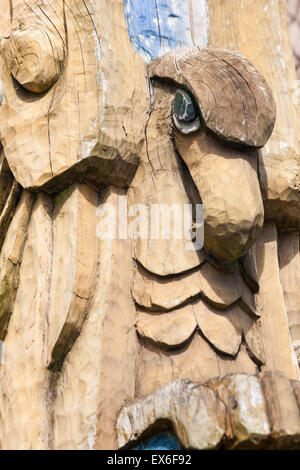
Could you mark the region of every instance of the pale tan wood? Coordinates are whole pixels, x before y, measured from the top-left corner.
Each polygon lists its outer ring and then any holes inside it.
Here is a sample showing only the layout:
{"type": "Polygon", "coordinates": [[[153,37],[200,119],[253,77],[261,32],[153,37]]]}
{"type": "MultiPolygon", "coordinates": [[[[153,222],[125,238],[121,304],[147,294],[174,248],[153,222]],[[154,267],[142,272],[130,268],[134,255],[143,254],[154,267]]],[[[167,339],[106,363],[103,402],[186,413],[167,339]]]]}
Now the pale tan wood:
{"type": "Polygon", "coordinates": [[[0,434],[1,448],[12,449],[47,449],[49,434],[49,416],[48,411],[49,397],[47,388],[48,380],[47,367],[48,341],[48,315],[51,269],[52,226],[51,221],[51,201],[47,196],[39,195],[33,209],[19,274],[20,278],[18,289],[5,342],[6,362],[5,366],[0,369],[1,392],[0,409],[1,418],[0,423],[0,434]],[[10,397],[7,402],[5,395],[10,397]]]}
{"type": "Polygon", "coordinates": [[[259,293],[259,287],[257,267],[256,256],[256,246],[254,245],[243,257],[240,261],[241,272],[244,279],[246,283],[254,293],[259,293]]]}
{"type": "Polygon", "coordinates": [[[141,348],[139,356],[138,369],[138,396],[143,397],[155,392],[158,388],[175,379],[184,378],[197,382],[202,383],[213,378],[233,373],[237,373],[256,374],[259,369],[249,356],[243,343],[238,354],[235,358],[228,356],[222,356],[214,350],[208,342],[200,334],[195,334],[191,342],[176,352],[167,352],[150,345],[141,348]]]}
{"type": "Polygon", "coordinates": [[[201,196],[205,209],[205,246],[220,262],[232,262],[239,258],[248,251],[254,243],[263,224],[264,216],[263,204],[257,174],[257,153],[243,150],[235,150],[203,132],[189,136],[184,136],[176,132],[175,139],[179,153],[187,165],[201,196]],[[232,184],[238,180],[240,185],[232,184]]]}
{"type": "Polygon", "coordinates": [[[247,350],[254,362],[260,366],[266,364],[266,358],[263,341],[262,334],[262,328],[260,319],[254,321],[246,314],[241,310],[239,312],[239,319],[241,327],[243,332],[243,336],[247,350]]]}
{"type": "Polygon", "coordinates": [[[123,4],[120,0],[93,2],[89,0],[71,0],[66,3],[60,0],[56,0],[55,5],[41,0],[28,2],[18,1],[12,4],[13,21],[8,13],[4,17],[0,28],[6,32],[1,42],[2,79],[5,87],[5,101],[0,112],[0,135],[10,167],[17,180],[23,187],[40,188],[53,192],[64,189],[84,176],[86,180],[93,180],[99,183],[126,187],[131,182],[137,167],[146,125],[147,99],[146,66],[131,46],[125,23],[123,4]],[[27,55],[19,70],[12,63],[12,55],[24,54],[38,52],[38,58],[27,55]],[[43,93],[32,93],[11,80],[11,73],[21,80],[22,84],[35,91],[47,90],[43,93]],[[14,47],[18,42],[21,46],[16,54],[14,47]],[[132,112],[139,116],[138,120],[132,119],[132,112]],[[52,53],[52,61],[48,56],[52,53]]]}
{"type": "Polygon", "coordinates": [[[280,278],[282,285],[284,297],[286,305],[289,326],[293,345],[297,355],[298,363],[300,359],[299,353],[300,339],[300,271],[299,234],[282,234],[279,238],[278,245],[280,272],[280,278]]]}
{"type": "Polygon", "coordinates": [[[11,4],[12,25],[10,38],[5,46],[5,50],[13,77],[26,89],[35,93],[41,93],[49,89],[58,79],[63,70],[67,52],[66,35],[63,19],[63,13],[64,9],[62,0],[55,0],[55,15],[53,15],[53,9],[54,5],[48,5],[41,1],[32,0],[25,3],[19,0],[11,4]]]}
{"type": "Polygon", "coordinates": [[[185,380],[172,382],[151,396],[140,402],[124,409],[118,418],[117,427],[119,442],[120,447],[131,441],[134,441],[143,431],[160,420],[167,420],[174,425],[174,430],[185,448],[194,448],[210,449],[217,447],[225,436],[226,428],[226,409],[215,392],[207,387],[198,386],[185,380]],[[197,424],[201,422],[201,427],[197,424]]]}
{"type": "Polygon", "coordinates": [[[288,436],[293,435],[296,439],[300,440],[300,414],[298,405],[294,391],[291,382],[284,374],[280,374],[273,372],[267,372],[260,374],[260,378],[266,399],[266,403],[271,424],[271,434],[276,441],[280,436],[283,441],[286,440],[288,446],[288,436]]]}
{"type": "MultiPolygon", "coordinates": [[[[4,158],[3,149],[0,153],[0,189],[0,210],[1,214],[4,209],[6,203],[14,181],[14,178],[10,170],[5,157],[4,158]]],[[[5,235],[5,230],[1,230],[1,232],[5,235]]],[[[3,239],[3,234],[2,237],[3,239]]]]}
{"type": "Polygon", "coordinates": [[[1,286],[0,295],[1,300],[0,317],[0,339],[4,340],[6,335],[9,322],[13,309],[19,281],[19,274],[28,227],[34,198],[33,194],[27,191],[23,191],[19,204],[17,205],[13,219],[9,227],[1,250],[0,259],[1,286]]]}
{"type": "Polygon", "coordinates": [[[286,0],[279,0],[270,4],[269,0],[254,0],[250,2],[243,2],[239,0],[224,1],[218,0],[208,0],[208,6],[210,22],[210,45],[238,51],[245,55],[264,76],[272,89],[277,109],[276,125],[273,133],[269,141],[261,151],[260,166],[260,180],[265,201],[266,216],[271,219],[275,218],[278,224],[285,229],[300,229],[299,160],[299,106],[291,90],[295,89],[296,74],[293,59],[293,55],[288,35],[286,5],[286,0]]]}
{"type": "Polygon", "coordinates": [[[11,221],[13,215],[14,209],[20,196],[21,190],[19,184],[15,181],[13,181],[6,199],[5,204],[1,213],[0,218],[0,243],[2,244],[5,234],[11,221]]]}
{"type": "Polygon", "coordinates": [[[251,376],[257,374],[259,371],[259,367],[255,363],[250,357],[245,345],[242,343],[239,353],[233,361],[230,357],[228,357],[217,355],[217,359],[218,367],[219,372],[218,377],[223,377],[229,374],[235,374],[244,373],[251,376]]]}
{"type": "MultiPolygon", "coordinates": [[[[100,377],[98,396],[97,418],[94,449],[115,449],[117,445],[117,439],[115,425],[118,412],[124,404],[134,399],[136,392],[136,368],[138,344],[134,326],[136,319],[136,310],[130,292],[130,287],[132,280],[133,263],[132,256],[132,248],[129,240],[109,240],[101,243],[100,274],[98,286],[96,309],[101,318],[100,345],[100,359],[98,366],[100,377]],[[122,269],[120,269],[120,260],[122,260],[122,269]]],[[[125,193],[115,188],[111,188],[107,197],[107,201],[117,208],[119,196],[125,193]]]]}
{"type": "Polygon", "coordinates": [[[254,328],[254,320],[247,318],[247,314],[244,313],[238,305],[233,306],[225,311],[221,311],[209,306],[205,305],[201,300],[192,304],[169,313],[164,313],[152,314],[139,311],[136,327],[139,334],[145,340],[149,340],[154,343],[156,347],[165,349],[180,348],[190,339],[195,331],[197,323],[201,333],[218,352],[226,355],[235,356],[239,351],[243,332],[249,339],[249,350],[252,351],[251,345],[259,358],[262,354],[260,349],[259,334],[254,328]]]}
{"type": "Polygon", "coordinates": [[[130,424],[134,434],[135,418],[149,427],[156,415],[147,406],[160,387],[173,390],[170,381],[186,379],[193,380],[192,389],[205,389],[199,399],[186,398],[184,386],[174,399],[171,418],[187,418],[188,430],[179,435],[185,446],[209,448],[219,445],[224,434],[215,432],[218,405],[228,413],[225,447],[299,446],[298,381],[291,385],[289,378],[299,378],[289,330],[288,313],[297,310],[297,301],[290,295],[297,287],[296,236],[276,231],[299,232],[299,133],[292,87],[295,76],[291,63],[283,1],[207,0],[211,45],[223,48],[178,50],[147,66],[131,44],[124,17],[124,0],[14,1],[3,0],[0,21],[0,217],[3,246],[0,258],[0,278],[9,277],[11,286],[2,298],[0,312],[5,309],[5,359],[0,368],[0,448],[118,449],[117,418],[126,406],[138,410],[130,424]],[[184,240],[180,240],[99,240],[97,203],[111,203],[117,209],[120,196],[128,195],[129,208],[132,203],[205,203],[205,249],[188,252],[184,240]],[[174,118],[174,98],[179,88],[189,92],[203,115],[198,133],[181,136],[174,118]],[[208,422],[210,442],[196,441],[206,430],[198,422],[208,422]],[[204,402],[214,425],[198,415],[204,402]],[[273,91],[278,111],[276,130],[268,143],[275,117],[273,91]],[[224,383],[226,391],[220,402],[215,390],[224,383]],[[224,51],[224,47],[245,53],[247,60],[235,52],[224,51]],[[30,222],[30,201],[37,197],[30,222]],[[257,409],[267,399],[267,413],[257,409]],[[288,378],[273,372],[276,368],[286,373],[288,378]],[[273,374],[257,376],[261,369],[273,374]],[[201,81],[204,75],[211,92],[201,81]]]}
{"type": "Polygon", "coordinates": [[[193,303],[193,308],[198,325],[201,332],[208,340],[218,352],[232,356],[235,356],[239,350],[242,338],[242,330],[238,320],[239,310],[239,306],[232,307],[225,312],[221,312],[211,307],[206,306],[203,302],[193,303]]]}
{"type": "MultiPolygon", "coordinates": [[[[79,337],[70,351],[58,377],[53,376],[54,391],[56,396],[52,409],[54,422],[53,437],[53,447],[59,449],[107,449],[117,447],[114,426],[120,407],[126,402],[133,399],[135,394],[135,376],[137,340],[134,326],[136,315],[129,288],[131,280],[131,250],[126,239],[120,243],[115,240],[98,240],[99,252],[96,280],[88,315],[82,327],[79,337]],[[127,269],[119,270],[119,255],[127,269]]],[[[114,187],[102,198],[117,209],[119,195],[125,195],[114,187]]]]}
{"type": "Polygon", "coordinates": [[[173,312],[165,314],[152,314],[139,311],[136,327],[139,334],[143,339],[153,341],[156,345],[165,349],[169,349],[182,347],[191,337],[196,329],[197,323],[192,306],[189,305],[173,312]]]}
{"type": "Polygon", "coordinates": [[[299,371],[295,354],[293,350],[288,325],[287,309],[285,304],[283,291],[279,275],[278,246],[278,238],[276,226],[271,221],[265,224],[262,234],[257,241],[257,247],[256,251],[259,276],[260,291],[257,297],[257,302],[258,310],[261,316],[262,335],[264,348],[266,355],[266,368],[270,370],[277,370],[283,372],[291,379],[299,379],[299,371]]]}
{"type": "MultiPolygon", "coordinates": [[[[148,239],[144,236],[134,241],[134,256],[141,265],[152,273],[163,276],[182,273],[198,266],[205,261],[206,256],[203,250],[187,250],[186,246],[189,240],[185,239],[183,233],[177,240],[174,235],[175,217],[171,212],[170,221],[170,239],[163,239],[163,227],[161,219],[157,240],[151,234],[151,222],[153,223],[151,216],[151,205],[159,204],[171,209],[175,204],[179,209],[183,220],[183,206],[192,203],[187,193],[181,168],[170,135],[170,107],[173,100],[173,95],[156,89],[156,104],[147,123],[146,132],[146,140],[141,155],[141,164],[132,183],[128,193],[129,204],[142,204],[146,205],[149,217],[148,222],[148,239]]],[[[183,225],[179,224],[179,230],[183,225]]]]}
{"type": "Polygon", "coordinates": [[[138,396],[143,397],[151,394],[167,383],[175,379],[186,378],[190,380],[202,383],[212,378],[219,376],[218,357],[209,344],[197,333],[190,344],[175,353],[166,352],[152,346],[142,347],[138,357],[137,384],[138,396]]]}
{"type": "Polygon", "coordinates": [[[53,266],[51,288],[51,299],[49,315],[50,331],[50,368],[59,369],[66,355],[71,348],[79,334],[87,314],[94,286],[97,267],[98,243],[96,228],[98,220],[97,214],[98,200],[98,193],[94,188],[88,185],[76,185],[57,197],[54,204],[53,249],[53,266]]]}
{"type": "MultiPolygon", "coordinates": [[[[207,73],[201,65],[206,58],[209,66],[211,55],[205,48],[188,50],[175,55],[170,53],[152,63],[149,69],[152,77],[160,80],[153,91],[155,103],[150,120],[155,119],[158,108],[161,114],[157,118],[157,126],[168,135],[173,133],[170,121],[168,131],[167,122],[161,127],[161,115],[172,115],[172,103],[169,95],[175,96],[176,89],[187,88],[202,112],[200,119],[204,119],[204,127],[190,135],[184,135],[180,132],[173,132],[175,147],[188,169],[205,208],[205,248],[219,261],[226,264],[234,262],[249,250],[255,241],[263,223],[264,212],[257,172],[257,154],[253,149],[248,152],[245,148],[238,150],[224,144],[225,141],[242,143],[251,145],[244,134],[247,130],[243,125],[246,121],[231,104],[230,114],[224,102],[226,96],[223,90],[218,90],[218,83],[210,86],[205,83],[217,74],[218,68],[216,64],[207,73]],[[228,134],[226,126],[219,124],[213,125],[217,108],[221,121],[226,119],[228,115],[237,117],[238,128],[234,137],[228,134]],[[201,88],[206,85],[215,89],[210,96],[201,88]],[[243,189],[242,193],[232,182],[238,179],[243,189]],[[218,142],[215,135],[208,134],[207,129],[214,132],[223,142],[218,142]],[[201,103],[206,97],[208,101],[202,110],[201,103]],[[164,88],[162,92],[161,80],[165,80],[164,88]],[[172,81],[172,87],[167,85],[167,80],[172,81]],[[213,123],[206,122],[211,118],[213,123]]],[[[268,115],[269,123],[260,123],[261,132],[266,134],[259,147],[265,144],[272,131],[275,119],[275,106],[271,91],[261,76],[255,71],[256,80],[260,85],[253,85],[253,91],[240,69],[245,71],[245,63],[243,57],[233,55],[234,71],[242,81],[239,99],[248,103],[247,94],[251,89],[251,99],[257,103],[253,108],[254,115],[249,116],[249,125],[253,132],[260,118],[264,121],[264,116],[268,115]]],[[[237,85],[229,71],[227,75],[223,70],[222,75],[225,89],[236,90],[237,85]],[[229,79],[230,87],[225,80],[229,79]]],[[[217,56],[222,64],[228,63],[227,51],[218,51],[217,56]]],[[[147,141],[151,147],[152,140],[155,136],[149,134],[147,141]]],[[[241,104],[243,111],[246,105],[241,104]]],[[[233,133],[235,128],[230,124],[233,133]]]]}
{"type": "Polygon", "coordinates": [[[197,383],[186,380],[175,380],[151,394],[148,398],[143,398],[124,408],[119,415],[117,424],[118,436],[120,444],[134,445],[137,440],[141,439],[151,424],[158,432],[163,429],[173,429],[186,448],[205,449],[212,438],[223,439],[214,447],[229,450],[237,449],[242,450],[250,449],[289,450],[299,449],[300,438],[299,391],[299,382],[288,380],[284,374],[277,372],[265,372],[252,376],[245,374],[232,374],[225,377],[210,380],[200,387],[197,383]],[[209,423],[210,413],[203,413],[206,407],[208,394],[201,395],[204,389],[215,392],[217,401],[209,399],[211,410],[219,416],[215,416],[213,427],[209,423]],[[207,425],[194,430],[195,414],[200,413],[204,415],[199,420],[207,425]],[[225,406],[225,410],[218,407],[218,401],[225,406]],[[158,421],[163,418],[165,419],[164,426],[158,421]],[[220,433],[220,422],[224,434],[220,433]],[[186,432],[182,435],[181,426],[186,432]],[[191,435],[187,430],[194,429],[191,435]],[[187,402],[189,407],[186,414],[186,406],[187,402]]]}
{"type": "Polygon", "coordinates": [[[245,441],[249,445],[258,446],[263,443],[267,439],[271,432],[267,406],[267,397],[265,397],[263,385],[257,377],[239,374],[237,375],[229,376],[211,383],[212,388],[218,391],[219,396],[226,405],[227,410],[230,415],[231,433],[233,438],[227,447],[234,448],[241,446],[245,441]]]}
{"type": "Polygon", "coordinates": [[[288,23],[289,27],[289,34],[294,54],[295,63],[298,79],[300,78],[300,51],[299,47],[300,41],[300,4],[298,0],[287,0],[288,23]]]}
{"type": "Polygon", "coordinates": [[[150,76],[172,80],[190,91],[198,104],[206,127],[226,141],[239,143],[255,147],[261,147],[265,145],[273,130],[275,121],[276,109],[271,89],[264,78],[244,56],[227,50],[201,47],[183,50],[175,56],[173,52],[167,54],[153,62],[150,66],[150,76]]]}
{"type": "Polygon", "coordinates": [[[147,309],[155,311],[171,310],[179,307],[188,301],[201,296],[208,302],[212,304],[217,308],[224,309],[238,301],[242,308],[252,316],[257,317],[256,308],[253,295],[242,279],[240,272],[238,267],[232,274],[220,272],[208,263],[204,263],[198,270],[192,273],[172,278],[154,277],[135,266],[132,290],[132,294],[134,299],[138,305],[147,309]]]}

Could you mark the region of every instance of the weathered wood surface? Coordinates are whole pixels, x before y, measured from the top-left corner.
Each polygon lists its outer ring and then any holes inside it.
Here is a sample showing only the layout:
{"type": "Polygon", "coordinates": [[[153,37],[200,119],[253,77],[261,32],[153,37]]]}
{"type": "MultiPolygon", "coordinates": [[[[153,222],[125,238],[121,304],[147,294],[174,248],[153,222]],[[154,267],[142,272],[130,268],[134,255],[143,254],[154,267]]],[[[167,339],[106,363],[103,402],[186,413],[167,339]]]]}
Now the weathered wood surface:
{"type": "Polygon", "coordinates": [[[202,385],[185,380],[175,380],[146,398],[139,401],[123,409],[118,418],[117,427],[120,446],[133,445],[143,437],[150,426],[156,428],[157,433],[162,427],[161,421],[164,420],[164,427],[175,432],[184,448],[201,450],[221,448],[230,449],[300,449],[300,437],[299,382],[290,381],[283,374],[272,372],[266,372],[255,376],[251,376],[243,374],[229,375],[221,379],[212,380],[202,385]]]}
{"type": "Polygon", "coordinates": [[[53,3],[34,0],[25,3],[21,0],[12,1],[11,19],[9,11],[9,1],[3,0],[4,8],[8,12],[1,17],[1,44],[2,78],[6,92],[0,115],[0,135],[10,167],[17,181],[25,188],[41,188],[53,192],[67,187],[80,178],[103,184],[113,184],[126,187],[130,182],[137,167],[146,120],[146,79],[145,66],[130,44],[126,29],[122,2],[114,0],[109,2],[71,1],[67,3],[57,0],[53,3]],[[136,113],[139,117],[138,121],[130,117],[136,113]],[[12,73],[16,81],[10,78],[12,73]]]}
{"type": "Polygon", "coordinates": [[[258,310],[261,316],[262,329],[262,333],[266,355],[266,369],[277,370],[286,373],[288,377],[295,379],[299,379],[299,369],[296,358],[295,352],[293,351],[291,338],[288,326],[288,315],[287,308],[284,297],[284,291],[280,279],[280,273],[278,255],[278,234],[274,222],[267,222],[257,242],[256,255],[259,275],[260,291],[257,297],[257,302],[258,310]]]}
{"type": "MultiPolygon", "coordinates": [[[[181,166],[170,137],[166,138],[170,132],[170,107],[164,106],[165,94],[158,94],[155,107],[152,111],[145,130],[146,138],[141,154],[141,163],[133,180],[128,192],[129,204],[145,204],[149,207],[156,204],[171,206],[178,203],[181,207],[192,202],[186,190],[185,182],[181,175],[181,166]]],[[[201,250],[197,251],[193,250],[189,251],[185,249],[186,240],[181,237],[176,239],[163,240],[160,231],[157,239],[145,239],[139,238],[133,241],[134,257],[148,271],[158,275],[165,276],[182,273],[198,266],[207,258],[206,254],[201,250]]],[[[187,182],[192,191],[191,179],[187,182]]],[[[173,97],[169,96],[169,106],[173,97]]],[[[172,224],[171,233],[175,230],[172,224]]],[[[150,234],[150,227],[147,228],[150,234]]]]}
{"type": "Polygon", "coordinates": [[[254,297],[250,290],[245,284],[238,268],[232,273],[222,273],[208,263],[205,263],[194,273],[171,278],[156,277],[146,273],[143,275],[137,267],[134,271],[134,280],[132,288],[132,294],[135,301],[139,306],[149,311],[169,311],[180,307],[186,303],[201,297],[208,303],[221,310],[224,310],[235,303],[239,303],[244,310],[254,317],[258,317],[255,304],[254,297]]]}
{"type": "Polygon", "coordinates": [[[226,141],[243,144],[252,147],[261,147],[265,145],[271,134],[274,127],[276,111],[272,91],[262,75],[258,73],[245,57],[225,50],[198,47],[179,54],[169,53],[153,62],[150,66],[150,76],[171,80],[191,92],[199,108],[206,127],[226,141]]]}
{"type": "Polygon", "coordinates": [[[115,449],[137,438],[160,420],[172,421],[183,446],[197,448],[282,447],[299,446],[299,369],[296,354],[299,349],[299,232],[300,228],[299,131],[298,111],[292,95],[295,74],[288,37],[285,1],[181,0],[182,11],[174,18],[177,6],[172,0],[157,0],[157,23],[148,18],[155,34],[144,49],[146,30],[140,22],[141,6],[134,0],[104,0],[88,1],[2,0],[0,26],[0,248],[0,337],[5,350],[5,361],[0,364],[0,449],[115,449]],[[127,196],[129,220],[133,217],[131,204],[204,204],[204,246],[188,251],[185,239],[102,239],[98,229],[99,204],[109,203],[118,214],[120,197],[127,196]],[[189,107],[178,109],[178,96],[184,96],[189,107]]]}
{"type": "Polygon", "coordinates": [[[289,30],[290,38],[294,54],[295,63],[298,77],[300,80],[300,4],[299,0],[287,0],[288,21],[289,25],[289,30]]]}
{"type": "MultiPolygon", "coordinates": [[[[54,424],[53,447],[59,449],[94,449],[116,449],[117,443],[115,427],[115,420],[120,407],[135,397],[135,372],[137,357],[137,340],[134,327],[135,319],[135,309],[130,293],[131,276],[130,276],[132,260],[130,247],[127,240],[119,242],[115,240],[99,240],[99,256],[94,290],[87,316],[79,336],[62,367],[60,373],[52,376],[53,388],[56,398],[53,404],[52,413],[54,424]],[[124,269],[120,270],[119,257],[121,257],[124,269]]],[[[108,202],[117,207],[120,191],[113,188],[106,196],[108,202]]]]}
{"type": "Polygon", "coordinates": [[[292,342],[297,356],[298,364],[300,364],[300,304],[299,299],[300,267],[299,238],[298,234],[291,234],[281,234],[278,241],[280,276],[284,296],[285,300],[291,337],[292,342]]]}
{"type": "Polygon", "coordinates": [[[62,194],[55,198],[54,203],[53,217],[54,221],[53,228],[53,262],[51,289],[51,301],[49,313],[50,342],[49,346],[51,351],[50,368],[60,369],[66,355],[73,345],[81,331],[84,322],[87,315],[94,288],[97,271],[99,254],[99,242],[95,228],[98,220],[96,212],[99,202],[99,196],[94,187],[82,184],[73,186],[62,194]]]}
{"type": "Polygon", "coordinates": [[[265,202],[266,218],[275,219],[278,225],[285,230],[300,230],[300,217],[299,168],[300,164],[299,141],[299,105],[294,100],[292,95],[296,78],[293,56],[288,34],[287,23],[286,0],[279,0],[271,4],[268,0],[255,0],[251,2],[242,2],[238,0],[227,2],[222,2],[218,0],[208,0],[210,24],[210,46],[221,47],[237,51],[245,55],[264,76],[268,82],[274,94],[277,110],[277,117],[274,131],[266,146],[261,151],[259,170],[261,187],[265,202]]]}
{"type": "Polygon", "coordinates": [[[47,310],[49,301],[51,272],[51,247],[52,243],[51,222],[51,199],[44,195],[39,195],[35,202],[28,230],[27,239],[24,249],[19,274],[19,284],[5,341],[5,348],[6,360],[0,371],[1,390],[0,409],[1,418],[0,423],[1,449],[43,449],[48,448],[50,423],[47,363],[48,326],[48,319],[47,310]]]}

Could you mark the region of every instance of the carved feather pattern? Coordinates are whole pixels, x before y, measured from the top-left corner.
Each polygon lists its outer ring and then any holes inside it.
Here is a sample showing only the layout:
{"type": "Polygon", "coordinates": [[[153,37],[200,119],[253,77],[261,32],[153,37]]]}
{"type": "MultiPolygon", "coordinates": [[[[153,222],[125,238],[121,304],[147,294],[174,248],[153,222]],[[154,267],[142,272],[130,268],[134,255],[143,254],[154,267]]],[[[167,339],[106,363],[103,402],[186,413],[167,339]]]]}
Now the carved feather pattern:
{"type": "Polygon", "coordinates": [[[199,299],[199,300],[171,312],[165,313],[160,312],[152,313],[139,310],[136,325],[137,331],[144,341],[149,342],[155,346],[165,350],[175,350],[181,348],[191,341],[197,329],[218,354],[231,356],[233,359],[238,353],[243,339],[251,356],[255,362],[261,365],[265,360],[265,356],[260,332],[255,320],[247,315],[237,303],[223,311],[219,310],[199,299]]]}
{"type": "Polygon", "coordinates": [[[266,81],[246,58],[241,54],[221,49],[207,48],[203,47],[184,50],[181,55],[176,52],[176,56],[171,52],[153,62],[150,66],[150,75],[170,80],[188,89],[196,99],[207,128],[228,142],[238,143],[253,147],[260,147],[264,146],[272,133],[274,127],[276,115],[276,108],[272,92],[266,81]]]}
{"type": "MultiPolygon", "coordinates": [[[[196,330],[204,338],[217,355],[230,357],[234,362],[244,344],[251,359],[260,366],[265,360],[259,321],[254,295],[259,289],[256,269],[252,253],[246,254],[239,264],[227,272],[216,268],[207,254],[207,249],[189,253],[185,248],[184,241],[146,240],[136,239],[134,243],[135,266],[132,287],[132,295],[138,309],[136,328],[140,338],[152,347],[167,351],[169,355],[175,350],[187,348],[194,339],[196,330]]],[[[129,192],[129,203],[168,204],[200,203],[202,186],[197,179],[197,172],[184,158],[188,171],[181,165],[176,152],[182,153],[171,136],[170,110],[174,99],[174,93],[179,85],[187,89],[197,102],[207,127],[229,142],[237,142],[254,147],[263,145],[271,133],[275,119],[275,107],[271,91],[265,81],[244,57],[225,51],[213,51],[204,48],[189,50],[176,57],[171,53],[149,65],[150,76],[168,81],[154,83],[154,103],[146,131],[147,141],[141,164],[129,192]],[[210,95],[204,89],[206,79],[217,96],[217,102],[210,100],[210,95]],[[229,90],[229,96],[225,96],[224,89],[229,90]],[[237,120],[231,123],[229,116],[237,120]]],[[[240,157],[242,172],[254,181],[256,199],[262,203],[255,166],[255,154],[247,154],[249,165],[244,164],[242,154],[236,154],[229,149],[231,167],[240,157]]],[[[223,149],[215,147],[213,141],[209,141],[211,152],[216,154],[216,166],[223,149]]],[[[224,237],[234,224],[225,211],[227,223],[222,232],[224,237]]],[[[236,228],[242,237],[248,229],[244,219],[236,228]]],[[[227,210],[236,211],[235,207],[231,200],[226,200],[226,191],[223,196],[227,210]]],[[[208,158],[208,154],[199,152],[199,159],[208,158]]],[[[187,153],[194,151],[187,140],[187,153]]],[[[254,240],[249,240],[246,245],[250,247],[254,240]]],[[[220,162],[219,173],[224,170],[220,162]]],[[[224,217],[220,210],[216,216],[224,217]]],[[[235,249],[233,240],[229,243],[235,249]]]]}
{"type": "Polygon", "coordinates": [[[30,220],[33,204],[35,197],[32,193],[22,190],[20,186],[13,177],[3,153],[1,154],[0,175],[0,193],[1,201],[0,224],[0,294],[0,339],[4,340],[12,312],[16,294],[19,283],[19,271],[30,220]]]}

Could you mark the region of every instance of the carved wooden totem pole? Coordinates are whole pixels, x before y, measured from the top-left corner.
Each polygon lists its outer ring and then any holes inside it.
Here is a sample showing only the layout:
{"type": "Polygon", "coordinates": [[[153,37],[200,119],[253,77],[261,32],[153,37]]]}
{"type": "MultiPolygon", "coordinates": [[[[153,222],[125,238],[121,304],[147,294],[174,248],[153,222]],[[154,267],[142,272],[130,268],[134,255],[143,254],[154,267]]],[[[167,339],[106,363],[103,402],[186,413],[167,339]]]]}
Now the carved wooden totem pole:
{"type": "Polygon", "coordinates": [[[126,447],[150,448],[156,438],[159,446],[200,449],[229,448],[300,448],[300,265],[299,244],[300,218],[300,101],[295,91],[296,75],[288,34],[285,0],[179,0],[0,0],[0,139],[1,143],[0,194],[0,354],[0,449],[116,449],[126,447]],[[195,209],[204,204],[204,245],[188,249],[185,237],[174,238],[130,236],[127,228],[140,208],[192,207],[196,233],[195,209]],[[103,209],[110,208],[108,220],[119,236],[103,237],[103,209]]]}

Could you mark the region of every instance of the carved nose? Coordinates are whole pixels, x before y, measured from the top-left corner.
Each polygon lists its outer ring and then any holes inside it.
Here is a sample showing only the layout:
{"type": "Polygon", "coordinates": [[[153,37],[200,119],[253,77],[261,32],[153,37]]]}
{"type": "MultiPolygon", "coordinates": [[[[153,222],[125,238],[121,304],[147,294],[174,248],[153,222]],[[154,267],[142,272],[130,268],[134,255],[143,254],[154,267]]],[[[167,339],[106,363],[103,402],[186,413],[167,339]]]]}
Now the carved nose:
{"type": "Polygon", "coordinates": [[[264,218],[264,211],[257,173],[257,152],[255,151],[233,149],[217,141],[211,136],[204,133],[200,135],[187,137],[176,133],[176,143],[179,153],[185,162],[196,185],[204,205],[205,223],[205,247],[220,263],[230,263],[240,258],[255,242],[263,224],[264,218]]]}

